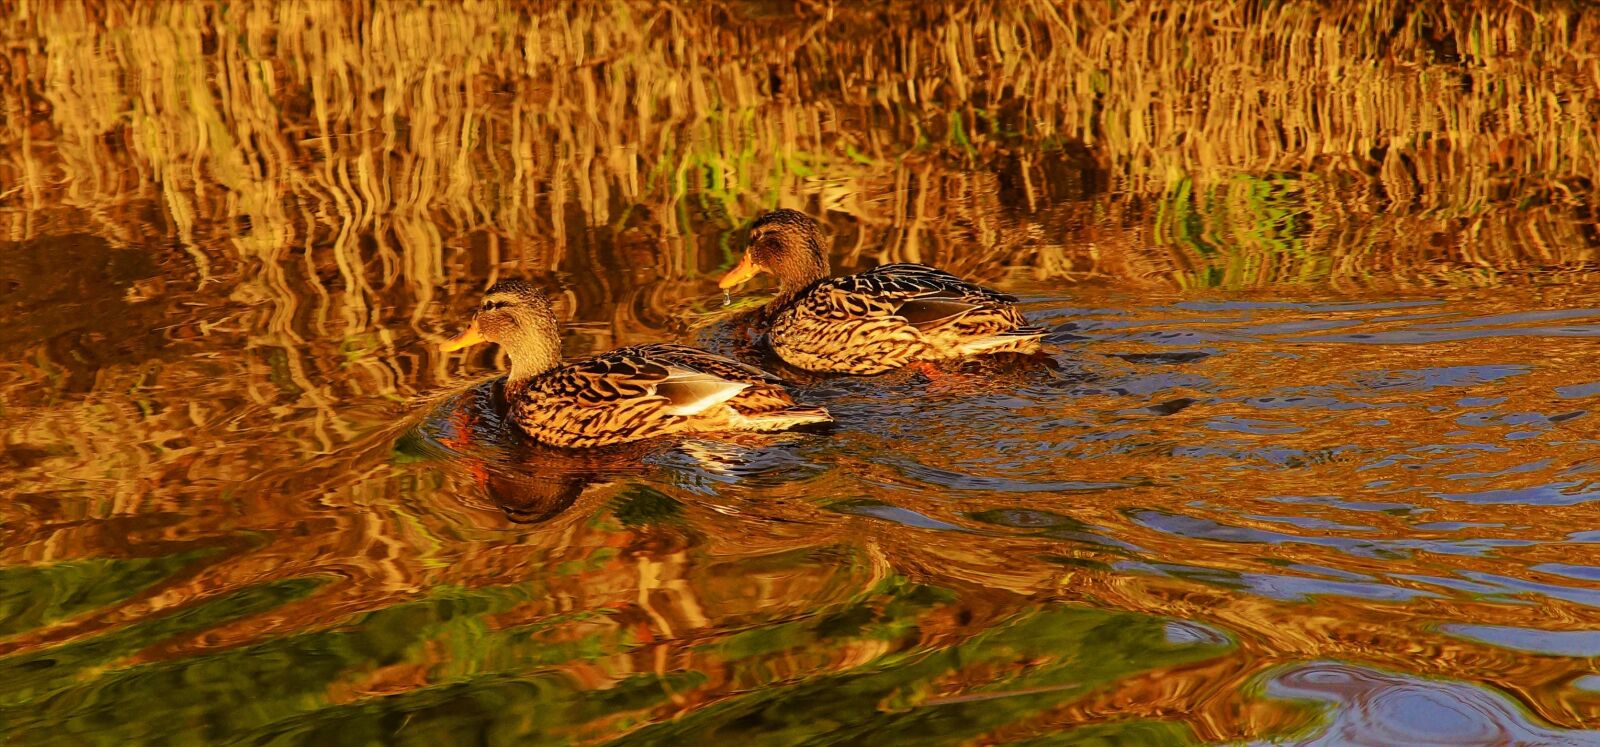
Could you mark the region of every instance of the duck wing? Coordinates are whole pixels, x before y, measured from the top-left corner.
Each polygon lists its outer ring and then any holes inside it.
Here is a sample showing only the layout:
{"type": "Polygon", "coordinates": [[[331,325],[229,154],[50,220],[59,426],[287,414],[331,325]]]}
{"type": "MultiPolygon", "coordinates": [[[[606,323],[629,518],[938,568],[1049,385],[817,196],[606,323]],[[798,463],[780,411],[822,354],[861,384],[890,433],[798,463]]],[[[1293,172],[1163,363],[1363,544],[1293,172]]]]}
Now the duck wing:
{"type": "Polygon", "coordinates": [[[776,376],[715,354],[681,345],[655,344],[620,349],[574,361],[535,377],[523,388],[512,410],[512,420],[536,441],[555,446],[579,448],[611,444],[682,433],[723,430],[738,431],[772,431],[831,420],[823,408],[797,407],[776,376]]]}
{"type": "MultiPolygon", "coordinates": [[[[830,420],[825,410],[798,406],[783,379],[760,368],[700,349],[676,344],[658,343],[633,348],[645,353],[653,360],[660,361],[684,370],[694,371],[721,381],[720,387],[741,386],[733,395],[724,401],[745,418],[769,417],[777,419],[754,429],[771,430],[771,426],[798,417],[795,422],[818,422],[830,420]]],[[[728,390],[722,387],[713,395],[720,398],[728,390]]],[[[755,420],[747,420],[746,424],[755,424],[755,420]]]]}
{"type": "MultiPolygon", "coordinates": [[[[657,348],[685,346],[640,346],[620,349],[571,362],[540,377],[535,384],[536,394],[559,399],[578,407],[614,408],[656,400],[663,414],[685,416],[698,414],[734,397],[750,386],[750,382],[731,379],[708,366],[683,365],[690,357],[657,348]]],[[[725,362],[732,366],[743,366],[732,361],[725,362]]]]}
{"type": "Polygon", "coordinates": [[[541,375],[530,382],[529,394],[563,401],[579,407],[609,407],[628,401],[652,396],[656,386],[673,374],[668,367],[624,350],[618,350],[575,360],[541,375]]]}
{"type": "Polygon", "coordinates": [[[860,279],[864,283],[881,289],[885,292],[919,296],[929,292],[941,292],[978,302],[1001,303],[1015,303],[1018,299],[1014,296],[996,291],[971,282],[939,269],[923,265],[910,263],[897,263],[878,267],[851,277],[860,279]]]}
{"type": "Polygon", "coordinates": [[[900,304],[894,314],[903,318],[911,325],[920,329],[928,329],[950,323],[983,306],[979,304],[957,298],[933,296],[911,298],[900,304]]]}
{"type": "Polygon", "coordinates": [[[762,369],[701,349],[675,343],[652,343],[625,349],[648,359],[681,368],[698,371],[731,381],[758,384],[783,384],[783,379],[762,369]]]}
{"type": "Polygon", "coordinates": [[[817,311],[832,318],[851,318],[894,316],[919,329],[931,329],[952,323],[975,311],[1002,307],[1015,302],[1015,297],[988,289],[938,269],[917,264],[901,263],[881,266],[867,272],[835,279],[811,295],[826,308],[817,311]]]}

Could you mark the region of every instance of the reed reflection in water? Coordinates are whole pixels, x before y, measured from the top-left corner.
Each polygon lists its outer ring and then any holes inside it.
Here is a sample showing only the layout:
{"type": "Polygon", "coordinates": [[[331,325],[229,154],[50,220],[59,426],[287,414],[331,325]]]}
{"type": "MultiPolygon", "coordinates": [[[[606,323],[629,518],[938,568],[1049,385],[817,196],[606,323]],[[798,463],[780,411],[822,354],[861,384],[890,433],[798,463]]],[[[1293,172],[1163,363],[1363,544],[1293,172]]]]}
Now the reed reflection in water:
{"type": "Polygon", "coordinates": [[[1600,16],[1565,3],[1194,3],[556,4],[408,7],[377,3],[12,5],[0,21],[0,415],[0,737],[14,743],[253,742],[946,741],[1588,743],[1599,716],[1594,419],[1596,133],[1600,16]],[[970,364],[936,376],[799,377],[800,394],[839,419],[831,433],[656,444],[583,456],[528,448],[499,421],[494,353],[437,354],[493,280],[525,275],[559,291],[570,352],[669,338],[748,355],[747,342],[720,322],[714,277],[737,258],[749,220],[776,205],[803,209],[828,223],[838,272],[899,260],[934,263],[1017,294],[1061,350],[1048,365],[970,364]]]}

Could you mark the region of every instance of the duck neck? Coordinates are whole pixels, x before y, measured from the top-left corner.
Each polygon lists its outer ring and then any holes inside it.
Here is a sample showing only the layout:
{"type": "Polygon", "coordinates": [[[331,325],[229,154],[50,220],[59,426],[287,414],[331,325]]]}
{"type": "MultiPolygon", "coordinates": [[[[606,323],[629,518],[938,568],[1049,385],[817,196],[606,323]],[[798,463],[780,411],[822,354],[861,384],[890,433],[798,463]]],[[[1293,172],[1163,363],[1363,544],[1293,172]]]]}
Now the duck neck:
{"type": "Polygon", "coordinates": [[[792,300],[803,291],[826,277],[826,269],[813,274],[808,274],[791,279],[786,279],[780,282],[778,290],[777,298],[785,302],[792,300]]]}
{"type": "Polygon", "coordinates": [[[794,288],[790,288],[786,286],[780,286],[778,293],[764,307],[769,319],[779,311],[788,307],[796,300],[803,286],[794,288]]]}
{"type": "Polygon", "coordinates": [[[819,281],[827,277],[830,270],[817,237],[813,235],[809,235],[804,238],[804,250],[791,253],[792,261],[785,262],[777,273],[779,281],[778,294],[772,304],[772,308],[780,308],[792,302],[804,291],[819,281]]]}
{"type": "Polygon", "coordinates": [[[561,362],[560,339],[553,334],[527,333],[515,339],[501,342],[510,360],[511,365],[507,380],[507,389],[521,389],[532,379],[556,367],[561,362]]]}

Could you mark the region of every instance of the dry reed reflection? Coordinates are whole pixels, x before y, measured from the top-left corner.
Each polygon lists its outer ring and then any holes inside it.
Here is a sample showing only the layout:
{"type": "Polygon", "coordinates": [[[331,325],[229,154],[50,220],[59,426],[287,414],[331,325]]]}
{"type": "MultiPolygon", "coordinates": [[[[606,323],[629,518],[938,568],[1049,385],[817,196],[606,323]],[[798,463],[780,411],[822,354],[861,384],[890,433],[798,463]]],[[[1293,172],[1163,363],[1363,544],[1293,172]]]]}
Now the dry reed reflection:
{"type": "Polygon", "coordinates": [[[1596,172],[1600,170],[1600,15],[1576,3],[1292,2],[666,3],[61,3],[26,0],[0,14],[0,524],[0,736],[7,741],[360,741],[1017,740],[1046,736],[1146,743],[1391,738],[1406,707],[1460,715],[1461,730],[1406,739],[1591,741],[1600,713],[1595,484],[1596,172]],[[1052,367],[802,382],[842,423],[826,437],[646,448],[595,463],[522,451],[496,424],[489,353],[443,356],[433,349],[495,279],[530,275],[557,287],[571,351],[677,337],[742,351],[716,323],[715,275],[736,259],[747,222],[772,206],[800,207],[830,224],[837,269],[925,261],[1016,291],[1064,350],[1052,367]]]}

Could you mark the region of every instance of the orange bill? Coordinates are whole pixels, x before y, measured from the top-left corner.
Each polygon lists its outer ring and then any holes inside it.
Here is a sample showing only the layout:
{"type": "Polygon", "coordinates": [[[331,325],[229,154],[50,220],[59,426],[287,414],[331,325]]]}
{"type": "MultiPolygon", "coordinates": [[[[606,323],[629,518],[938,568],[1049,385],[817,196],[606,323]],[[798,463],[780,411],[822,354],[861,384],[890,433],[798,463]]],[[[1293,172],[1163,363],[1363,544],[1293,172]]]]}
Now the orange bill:
{"type": "Polygon", "coordinates": [[[726,290],[740,285],[754,278],[762,269],[751,259],[750,254],[746,252],[737,266],[723,277],[719,283],[719,288],[726,290]]]}
{"type": "Polygon", "coordinates": [[[475,319],[466,329],[440,346],[441,350],[445,352],[454,352],[485,341],[475,319]]]}

